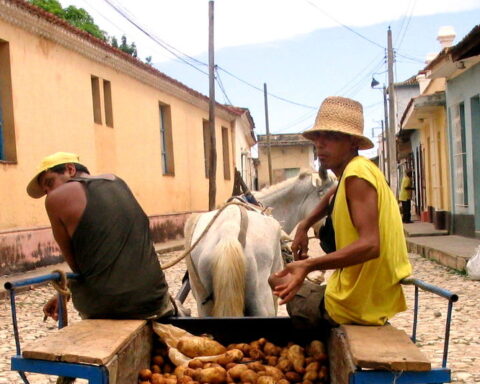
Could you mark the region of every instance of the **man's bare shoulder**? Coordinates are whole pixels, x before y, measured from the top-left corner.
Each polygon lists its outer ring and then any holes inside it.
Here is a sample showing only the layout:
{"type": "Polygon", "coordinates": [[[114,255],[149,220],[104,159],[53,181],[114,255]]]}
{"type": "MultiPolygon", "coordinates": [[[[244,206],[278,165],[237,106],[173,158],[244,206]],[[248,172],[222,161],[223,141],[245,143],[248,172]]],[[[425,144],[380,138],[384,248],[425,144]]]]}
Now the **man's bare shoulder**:
{"type": "Polygon", "coordinates": [[[74,181],[70,181],[59,186],[49,193],[48,193],[46,197],[45,204],[47,208],[59,207],[70,204],[73,201],[77,201],[80,199],[85,199],[86,194],[84,188],[80,182],[74,181]]]}

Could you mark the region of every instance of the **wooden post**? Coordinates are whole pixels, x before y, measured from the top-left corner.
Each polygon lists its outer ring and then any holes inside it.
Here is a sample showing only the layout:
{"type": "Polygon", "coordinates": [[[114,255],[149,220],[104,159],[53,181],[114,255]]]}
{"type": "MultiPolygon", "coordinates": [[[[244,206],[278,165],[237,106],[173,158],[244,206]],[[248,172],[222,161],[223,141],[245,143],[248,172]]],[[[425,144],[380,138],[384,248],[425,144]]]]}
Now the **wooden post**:
{"type": "Polygon", "coordinates": [[[215,122],[215,89],[214,66],[214,1],[210,0],[209,3],[209,119],[210,145],[209,168],[209,210],[215,209],[216,189],[216,170],[217,160],[216,145],[215,122]]]}
{"type": "Polygon", "coordinates": [[[396,196],[397,196],[397,167],[396,144],[396,135],[395,112],[395,103],[393,69],[393,61],[394,59],[392,43],[392,33],[389,26],[387,37],[388,37],[387,45],[388,81],[389,107],[389,119],[388,134],[389,150],[390,172],[390,186],[396,196]]]}
{"type": "Polygon", "coordinates": [[[265,82],[264,84],[264,92],[265,112],[266,130],[267,152],[268,163],[269,181],[269,185],[272,185],[273,181],[272,165],[271,156],[270,140],[269,125],[268,112],[267,91],[267,86],[265,82]]]}

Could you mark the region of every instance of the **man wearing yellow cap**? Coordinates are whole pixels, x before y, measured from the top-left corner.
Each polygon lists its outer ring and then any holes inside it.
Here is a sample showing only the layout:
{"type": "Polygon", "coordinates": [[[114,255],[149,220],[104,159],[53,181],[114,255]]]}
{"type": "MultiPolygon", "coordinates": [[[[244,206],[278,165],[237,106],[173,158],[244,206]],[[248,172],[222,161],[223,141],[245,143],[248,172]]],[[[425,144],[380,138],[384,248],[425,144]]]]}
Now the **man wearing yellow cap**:
{"type": "MultiPolygon", "coordinates": [[[[46,195],[45,205],[51,224],[54,236],[67,263],[73,271],[80,274],[80,279],[70,281],[70,288],[74,305],[84,318],[153,318],[172,314],[172,308],[164,275],[160,268],[151,237],[148,218],[123,180],[113,175],[91,176],[87,168],[80,163],[78,155],[65,152],[58,152],[43,159],[27,188],[27,193],[35,199],[46,195]]],[[[51,299],[44,308],[45,315],[57,318],[57,303],[55,299],[51,299]]]]}
{"type": "Polygon", "coordinates": [[[291,316],[310,325],[320,325],[324,320],[332,324],[352,324],[382,325],[397,313],[407,309],[400,281],[411,273],[401,219],[396,200],[383,175],[376,165],[364,157],[358,155],[358,151],[373,148],[373,143],[363,135],[363,112],[361,104],[353,100],[341,97],[328,97],[321,105],[314,126],[302,135],[313,141],[322,167],[333,171],[339,180],[338,185],[325,196],[307,218],[299,224],[292,246],[296,261],[287,265],[285,269],[269,278],[274,293],[282,299],[280,304],[287,303],[287,309],[291,316]],[[321,244],[326,252],[324,256],[309,257],[307,232],[311,226],[328,215],[321,237],[321,244]],[[303,282],[310,271],[330,269],[335,271],[323,289],[313,288],[303,282]]]}

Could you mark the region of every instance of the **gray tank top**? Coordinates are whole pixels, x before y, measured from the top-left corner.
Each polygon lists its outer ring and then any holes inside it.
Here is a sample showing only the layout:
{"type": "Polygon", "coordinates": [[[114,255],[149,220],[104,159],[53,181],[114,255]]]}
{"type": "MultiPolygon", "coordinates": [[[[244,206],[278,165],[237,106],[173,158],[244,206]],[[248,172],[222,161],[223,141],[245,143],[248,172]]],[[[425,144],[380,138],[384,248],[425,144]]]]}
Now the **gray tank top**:
{"type": "Polygon", "coordinates": [[[86,318],[129,318],[134,319],[145,318],[166,312],[170,305],[167,283],[154,249],[149,228],[149,220],[124,181],[117,177],[113,180],[102,178],[74,178],[70,180],[81,182],[86,190],[87,204],[82,217],[72,237],[72,248],[81,277],[78,281],[72,281],[70,285],[74,307],[86,318]]]}

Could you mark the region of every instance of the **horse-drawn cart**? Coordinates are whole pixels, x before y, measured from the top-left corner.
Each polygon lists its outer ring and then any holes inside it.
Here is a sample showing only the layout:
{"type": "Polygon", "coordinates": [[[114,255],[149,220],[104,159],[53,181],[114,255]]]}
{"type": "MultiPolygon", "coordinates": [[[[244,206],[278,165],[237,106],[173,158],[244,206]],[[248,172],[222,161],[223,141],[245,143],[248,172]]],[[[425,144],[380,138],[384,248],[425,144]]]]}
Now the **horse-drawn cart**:
{"type": "MultiPolygon", "coordinates": [[[[210,334],[218,341],[224,344],[248,342],[264,337],[279,345],[292,341],[302,344],[313,338],[323,339],[328,345],[330,384],[363,384],[388,383],[405,384],[450,383],[451,373],[447,366],[450,327],[453,304],[459,298],[455,294],[415,279],[408,279],[402,283],[416,286],[412,338],[390,325],[377,327],[357,326],[342,326],[331,331],[327,334],[314,334],[296,329],[288,317],[261,318],[257,317],[229,318],[170,318],[165,321],[186,330],[193,334],[210,334]],[[442,367],[434,367],[415,345],[419,294],[419,289],[427,290],[447,299],[448,304],[442,367]]],[[[140,369],[149,367],[154,339],[151,323],[141,320],[84,320],[63,328],[61,315],[59,323],[60,330],[21,348],[16,314],[15,293],[18,288],[61,278],[58,272],[33,279],[6,283],[5,287],[10,293],[13,326],[16,345],[16,355],[11,358],[11,368],[19,373],[25,383],[29,383],[25,372],[34,372],[46,374],[87,379],[91,384],[133,384],[138,382],[137,376],[140,369]]],[[[179,293],[181,299],[185,299],[185,290],[179,293]]]]}

